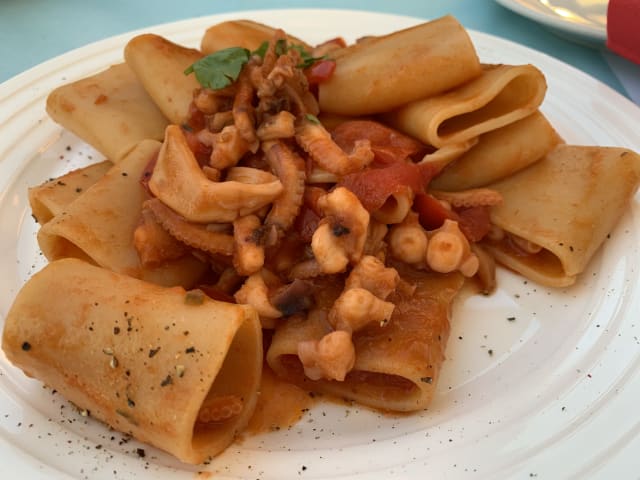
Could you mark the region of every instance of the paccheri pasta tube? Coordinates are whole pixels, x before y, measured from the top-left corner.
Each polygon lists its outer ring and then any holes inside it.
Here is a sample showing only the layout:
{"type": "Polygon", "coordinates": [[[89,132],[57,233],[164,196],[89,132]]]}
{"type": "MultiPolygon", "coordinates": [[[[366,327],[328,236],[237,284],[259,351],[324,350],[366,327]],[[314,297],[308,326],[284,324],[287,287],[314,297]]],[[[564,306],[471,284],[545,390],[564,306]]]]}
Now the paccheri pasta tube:
{"type": "Polygon", "coordinates": [[[161,140],[168,121],[156,105],[131,69],[125,64],[117,64],[97,74],[57,88],[47,97],[47,111],[51,118],[91,145],[113,162],[118,162],[138,143],[145,139],[161,140]]]}
{"type": "Polygon", "coordinates": [[[504,203],[491,209],[491,222],[506,233],[502,238],[486,242],[485,247],[499,262],[533,280],[545,285],[560,287],[573,284],[619,219],[640,184],[640,155],[623,148],[560,145],[538,162],[516,174],[490,186],[503,195],[504,203]]]}
{"type": "MultiPolygon", "coordinates": [[[[208,54],[227,48],[234,47],[243,47],[253,51],[257,50],[263,43],[270,41],[273,37],[276,30],[275,28],[254,21],[243,19],[245,20],[233,20],[220,23],[208,28],[205,32],[201,41],[200,49],[203,53],[208,54]]],[[[309,50],[312,48],[304,41],[287,34],[288,41],[293,44],[302,46],[309,50]]]]}
{"type": "Polygon", "coordinates": [[[38,242],[47,259],[52,260],[68,257],[81,258],[114,271],[168,286],[175,285],[190,286],[205,271],[205,265],[185,250],[175,259],[156,265],[143,265],[133,243],[134,233],[139,223],[143,202],[149,197],[140,182],[143,172],[160,148],[160,142],[149,140],[142,142],[118,164],[111,168],[105,175],[41,228],[38,233],[38,242]]]}
{"type": "Polygon", "coordinates": [[[430,186],[436,189],[455,191],[485,186],[509,176],[537,161],[562,141],[560,136],[540,111],[536,112],[520,120],[497,129],[480,135],[478,142],[475,146],[445,167],[441,173],[431,181],[430,186]]]}
{"type": "Polygon", "coordinates": [[[322,111],[348,115],[361,115],[385,112],[409,102],[439,94],[460,85],[481,74],[481,67],[473,45],[465,29],[451,15],[381,37],[374,37],[349,47],[337,56],[335,72],[330,79],[319,86],[319,103],[322,111]]]}
{"type": "Polygon", "coordinates": [[[199,85],[193,76],[184,75],[184,70],[203,56],[199,50],[187,48],[176,44],[160,36],[151,34],[142,34],[129,41],[125,48],[124,53],[126,63],[135,73],[137,77],[157,106],[170,121],[175,124],[180,124],[187,119],[192,98],[193,92],[199,85]]]}
{"type": "Polygon", "coordinates": [[[29,189],[28,194],[29,202],[33,216],[41,226],[55,216],[61,213],[87,189],[104,176],[113,165],[111,161],[106,160],[70,172],[57,178],[49,180],[41,185],[29,189]]]}
{"type": "Polygon", "coordinates": [[[523,118],[534,112],[542,102],[546,91],[546,82],[543,73],[532,65],[484,65],[482,74],[469,82],[444,94],[422,99],[408,104],[388,115],[387,120],[398,129],[423,141],[438,148],[450,143],[458,143],[475,137],[523,118]]]}
{"type": "Polygon", "coordinates": [[[169,452],[185,462],[199,463],[223,450],[247,423],[254,409],[262,364],[262,335],[255,310],[245,306],[213,301],[197,291],[160,287],[97,267],[75,259],[65,259],[51,263],[29,280],[17,296],[5,320],[2,348],[11,362],[58,391],[78,406],[116,429],[169,452]]]}
{"type": "Polygon", "coordinates": [[[381,409],[397,411],[412,411],[426,407],[432,399],[445,355],[445,349],[450,329],[449,319],[451,302],[463,284],[463,276],[458,274],[442,275],[407,270],[402,271],[403,278],[415,285],[415,291],[395,294],[389,299],[397,306],[390,321],[386,325],[373,324],[354,334],[355,364],[343,381],[320,379],[314,381],[305,376],[298,354],[298,344],[311,340],[319,341],[333,329],[327,319],[327,311],[315,310],[305,319],[293,319],[277,328],[267,355],[269,366],[280,376],[313,391],[330,393],[381,409]]]}

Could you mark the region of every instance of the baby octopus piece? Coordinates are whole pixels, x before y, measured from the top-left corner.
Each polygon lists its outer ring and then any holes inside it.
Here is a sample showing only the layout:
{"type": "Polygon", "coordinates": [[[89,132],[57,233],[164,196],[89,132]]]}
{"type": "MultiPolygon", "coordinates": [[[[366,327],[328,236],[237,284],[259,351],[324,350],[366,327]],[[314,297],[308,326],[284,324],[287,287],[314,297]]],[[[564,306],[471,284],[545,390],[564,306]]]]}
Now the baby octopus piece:
{"type": "MultiPolygon", "coordinates": [[[[283,54],[278,57],[270,71],[266,72],[261,69],[262,77],[259,81],[259,85],[257,88],[257,94],[258,98],[262,98],[274,96],[284,85],[286,81],[295,75],[296,63],[299,62],[299,58],[295,58],[290,54],[283,54]]],[[[253,74],[254,85],[256,82],[256,78],[253,74]]],[[[267,63],[262,64],[267,66],[267,63]]]]}
{"type": "Polygon", "coordinates": [[[259,102],[255,112],[257,117],[275,114],[280,111],[287,110],[296,115],[305,113],[318,114],[319,110],[316,98],[310,91],[306,77],[302,69],[297,67],[302,61],[300,52],[295,48],[283,48],[287,37],[277,32],[274,38],[270,43],[261,63],[254,58],[245,67],[256,91],[259,102]]]}
{"type": "Polygon", "coordinates": [[[283,29],[276,29],[264,54],[264,55],[261,67],[261,73],[263,77],[267,76],[275,66],[277,61],[280,56],[281,52],[276,51],[278,46],[279,45],[286,44],[287,40],[287,36],[283,29]]]}
{"type": "Polygon", "coordinates": [[[193,97],[193,103],[196,109],[206,115],[212,115],[220,112],[229,111],[233,103],[233,98],[237,91],[237,85],[234,83],[224,88],[215,90],[208,88],[202,88],[195,91],[193,97]]]}
{"type": "Polygon", "coordinates": [[[507,236],[512,245],[526,254],[536,254],[540,252],[543,247],[529,240],[514,234],[508,232],[507,236]]]}
{"type": "Polygon", "coordinates": [[[150,191],[165,204],[189,221],[199,223],[231,222],[239,217],[253,213],[272,202],[282,193],[283,187],[279,180],[260,184],[250,184],[233,181],[216,182],[209,180],[200,167],[186,140],[181,128],[176,125],[169,125],[165,132],[165,139],[149,182],[150,191]]]}
{"type": "Polygon", "coordinates": [[[295,116],[290,112],[283,110],[274,115],[266,116],[258,127],[257,132],[258,138],[262,141],[290,138],[295,135],[295,128],[294,124],[295,120],[295,116]]]}
{"type": "Polygon", "coordinates": [[[342,381],[345,379],[346,375],[354,366],[356,357],[355,348],[351,339],[351,334],[345,331],[334,331],[326,335],[319,340],[311,340],[299,342],[297,348],[297,354],[304,368],[305,375],[312,380],[318,380],[323,379],[342,381]]]}
{"type": "Polygon", "coordinates": [[[335,302],[329,313],[328,319],[330,323],[335,329],[351,333],[360,330],[371,322],[375,322],[383,326],[389,321],[395,307],[393,303],[382,300],[368,290],[359,287],[346,289],[335,302]]]}
{"type": "Polygon", "coordinates": [[[180,242],[191,247],[214,255],[217,254],[228,256],[232,255],[234,247],[234,240],[232,235],[222,232],[214,230],[205,225],[192,223],[187,221],[156,198],[148,200],[143,204],[143,211],[148,210],[153,214],[157,222],[173,237],[180,242]]]}
{"type": "Polygon", "coordinates": [[[236,82],[237,86],[237,92],[235,96],[232,108],[234,123],[237,128],[239,133],[249,145],[250,150],[254,152],[259,148],[259,142],[256,133],[255,126],[256,122],[255,117],[255,111],[253,105],[254,89],[247,69],[243,69],[236,82]]]}
{"type": "Polygon", "coordinates": [[[306,174],[304,160],[281,141],[263,143],[263,147],[268,164],[283,185],[284,191],[274,202],[265,220],[266,227],[274,226],[278,232],[278,236],[282,236],[292,225],[300,210],[304,198],[306,174]]]}
{"type": "Polygon", "coordinates": [[[278,318],[282,317],[282,313],[269,301],[269,288],[264,277],[272,277],[272,273],[262,269],[262,270],[249,276],[240,289],[234,295],[235,300],[239,303],[250,305],[256,310],[259,315],[263,328],[274,328],[275,324],[274,320],[278,318]]]}
{"type": "Polygon", "coordinates": [[[354,194],[344,187],[339,187],[319,198],[316,204],[324,216],[312,237],[311,246],[314,255],[323,272],[327,274],[341,272],[345,270],[349,262],[358,262],[362,256],[367,236],[370,215],[354,194]]]}
{"type": "Polygon", "coordinates": [[[262,228],[261,220],[255,215],[250,215],[239,218],[233,222],[234,244],[234,251],[233,264],[239,274],[244,275],[250,275],[259,271],[263,266],[265,258],[264,246],[262,244],[262,228]]]}
{"type": "Polygon", "coordinates": [[[177,239],[164,229],[162,225],[157,221],[153,213],[147,208],[142,208],[140,221],[134,232],[133,242],[141,261],[142,265],[146,267],[159,265],[169,260],[180,258],[188,252],[188,247],[177,239]]]}
{"type": "Polygon", "coordinates": [[[389,229],[387,225],[379,222],[372,218],[370,221],[364,248],[364,254],[379,257],[384,260],[386,254],[386,245],[385,238],[389,229]]]}
{"type": "Polygon", "coordinates": [[[394,303],[383,301],[387,296],[395,290],[400,280],[399,274],[395,269],[385,267],[382,261],[372,256],[364,256],[350,273],[345,285],[345,289],[334,303],[327,317],[328,322],[335,329],[318,340],[305,341],[298,343],[298,355],[304,367],[306,377],[316,380],[321,378],[342,381],[355,364],[355,349],[351,335],[373,321],[383,326],[389,321],[395,307],[394,303]]]}
{"type": "Polygon", "coordinates": [[[427,249],[426,258],[428,266],[433,270],[440,273],[449,273],[457,270],[467,277],[471,277],[476,274],[479,266],[478,256],[471,252],[469,243],[466,237],[460,230],[457,222],[447,219],[440,228],[432,232],[427,249]]]}
{"type": "Polygon", "coordinates": [[[322,169],[340,176],[360,171],[373,160],[374,156],[369,140],[357,140],[351,153],[347,154],[334,142],[329,133],[320,122],[310,119],[306,116],[301,116],[296,121],[296,141],[322,169]]]}
{"type": "Polygon", "coordinates": [[[212,148],[209,163],[211,167],[221,170],[236,165],[243,155],[250,151],[250,145],[240,133],[235,125],[227,125],[218,133],[214,133],[204,129],[197,133],[197,137],[203,144],[212,148]]]}
{"type": "Polygon", "coordinates": [[[345,283],[345,290],[356,288],[364,288],[380,299],[386,299],[391,293],[395,291],[400,279],[398,272],[394,268],[386,267],[383,262],[374,256],[365,255],[351,271],[345,283]]]}
{"type": "Polygon", "coordinates": [[[419,222],[417,213],[410,212],[401,223],[393,226],[389,234],[389,247],[392,256],[397,259],[409,264],[418,264],[425,261],[427,251],[428,239],[427,234],[419,222]]]}
{"type": "Polygon", "coordinates": [[[230,419],[240,414],[244,406],[242,398],[236,395],[222,395],[224,396],[207,397],[203,403],[198,414],[197,421],[203,424],[222,422],[230,419]]]}

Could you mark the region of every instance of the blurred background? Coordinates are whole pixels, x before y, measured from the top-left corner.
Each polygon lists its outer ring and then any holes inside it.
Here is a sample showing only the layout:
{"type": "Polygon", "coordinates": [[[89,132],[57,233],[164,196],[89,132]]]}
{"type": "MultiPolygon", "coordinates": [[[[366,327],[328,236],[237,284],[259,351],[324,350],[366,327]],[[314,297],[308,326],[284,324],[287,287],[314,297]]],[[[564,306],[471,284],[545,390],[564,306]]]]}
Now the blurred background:
{"type": "Polygon", "coordinates": [[[244,0],[225,2],[217,0],[153,0],[112,0],[108,2],[93,0],[0,0],[0,83],[46,60],[89,43],[132,30],[188,18],[232,11],[290,8],[318,8],[367,10],[411,16],[426,19],[434,18],[450,13],[457,17],[465,27],[502,37],[544,52],[588,73],[639,104],[640,99],[632,84],[640,82],[640,67],[606,50],[604,42],[567,32],[553,27],[548,21],[552,17],[543,12],[559,4],[574,4],[593,9],[603,8],[604,0],[555,0],[552,5],[549,0],[433,0],[422,2],[411,0],[326,0],[319,2],[297,0],[272,0],[268,2],[244,0]]]}

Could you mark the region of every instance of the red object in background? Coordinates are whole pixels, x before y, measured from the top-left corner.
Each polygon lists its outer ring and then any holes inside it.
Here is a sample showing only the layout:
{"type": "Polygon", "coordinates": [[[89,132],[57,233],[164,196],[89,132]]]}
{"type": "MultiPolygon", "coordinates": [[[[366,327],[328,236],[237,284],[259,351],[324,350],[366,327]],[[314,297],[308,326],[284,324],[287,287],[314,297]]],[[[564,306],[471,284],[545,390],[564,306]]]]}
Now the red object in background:
{"type": "Polygon", "coordinates": [[[608,4],[607,15],[607,47],[622,56],[629,59],[635,63],[640,64],[640,0],[610,0],[608,4]]]}

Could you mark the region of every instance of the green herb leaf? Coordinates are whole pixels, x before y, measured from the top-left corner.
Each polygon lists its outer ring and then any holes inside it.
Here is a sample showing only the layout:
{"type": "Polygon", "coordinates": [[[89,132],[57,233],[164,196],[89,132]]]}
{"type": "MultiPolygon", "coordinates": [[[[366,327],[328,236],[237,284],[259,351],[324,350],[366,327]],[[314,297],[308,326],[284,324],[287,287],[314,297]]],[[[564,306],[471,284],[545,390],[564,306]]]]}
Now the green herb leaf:
{"type": "Polygon", "coordinates": [[[269,41],[265,41],[261,43],[261,44],[257,49],[252,52],[252,55],[257,55],[261,57],[263,59],[269,46],[269,41]]]}
{"type": "Polygon", "coordinates": [[[250,57],[250,51],[241,47],[231,47],[211,54],[197,61],[184,71],[185,76],[195,72],[196,79],[203,87],[216,90],[224,88],[230,85],[238,78],[243,67],[248,61],[250,57]]]}
{"type": "Polygon", "coordinates": [[[318,61],[326,59],[327,57],[326,55],[319,57],[314,57],[307,51],[306,51],[302,45],[291,45],[289,49],[297,50],[301,56],[302,62],[297,65],[298,68],[304,69],[308,68],[318,61]]]}
{"type": "Polygon", "coordinates": [[[287,40],[285,39],[280,39],[276,41],[275,47],[274,49],[277,56],[280,56],[287,53],[287,40]]]}

